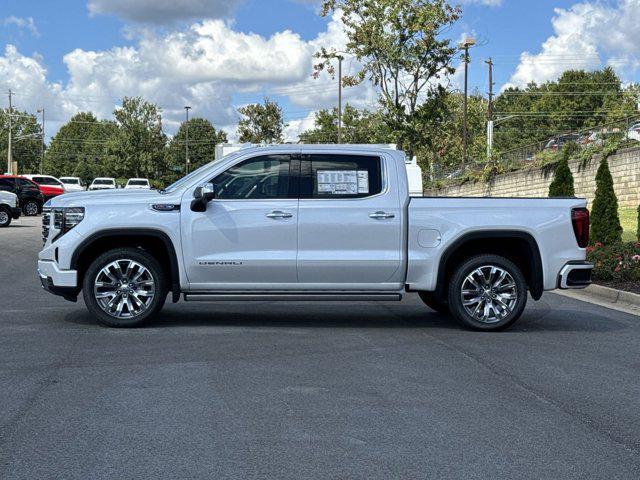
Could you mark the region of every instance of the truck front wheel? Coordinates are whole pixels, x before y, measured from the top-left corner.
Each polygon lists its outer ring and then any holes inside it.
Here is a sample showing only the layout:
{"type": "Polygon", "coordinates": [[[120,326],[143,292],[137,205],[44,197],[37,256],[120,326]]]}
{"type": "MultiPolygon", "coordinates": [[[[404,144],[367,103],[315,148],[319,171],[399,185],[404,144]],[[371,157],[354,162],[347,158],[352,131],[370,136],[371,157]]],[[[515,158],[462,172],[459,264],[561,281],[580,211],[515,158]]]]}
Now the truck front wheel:
{"type": "Polygon", "coordinates": [[[88,309],[101,323],[114,327],[136,327],[142,325],[160,311],[164,304],[167,294],[166,277],[160,264],[153,256],[143,250],[135,248],[119,248],[104,253],[91,263],[83,279],[83,296],[88,309]]]}
{"type": "Polygon", "coordinates": [[[511,261],[501,256],[488,254],[475,256],[461,263],[452,276],[449,289],[448,302],[451,313],[466,326],[476,330],[487,331],[493,331],[505,329],[514,323],[521,315],[525,307],[527,299],[527,285],[521,270],[511,261]]]}

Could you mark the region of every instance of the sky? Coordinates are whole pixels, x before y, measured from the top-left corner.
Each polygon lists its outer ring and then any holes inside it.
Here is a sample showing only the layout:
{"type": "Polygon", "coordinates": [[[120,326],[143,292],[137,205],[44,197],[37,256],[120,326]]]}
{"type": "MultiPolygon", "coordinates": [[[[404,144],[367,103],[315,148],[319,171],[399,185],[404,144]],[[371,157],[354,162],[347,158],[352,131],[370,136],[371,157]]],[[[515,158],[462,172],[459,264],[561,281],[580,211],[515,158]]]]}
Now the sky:
{"type": "MultiPolygon", "coordinates": [[[[12,89],[14,107],[34,113],[44,106],[47,120],[47,139],[76,112],[92,110],[99,118],[110,118],[123,97],[139,95],[160,105],[165,129],[171,135],[184,118],[184,105],[191,105],[190,116],[206,117],[234,139],[239,107],[268,97],[281,103],[287,125],[286,140],[295,141],[298,134],[313,125],[314,112],[337,104],[337,81],[324,74],[317,79],[312,79],[313,53],[322,47],[343,49],[346,39],[339,13],[325,17],[318,16],[320,0],[0,0],[0,107],[8,106],[7,90],[12,89]]],[[[470,51],[469,88],[484,93],[488,92],[487,58],[493,58],[495,91],[513,85],[552,80],[567,68],[594,69],[612,65],[626,83],[640,80],[640,0],[459,0],[464,16],[446,35],[455,42],[473,36],[478,44],[470,51]]],[[[377,93],[368,83],[344,90],[344,101],[360,108],[375,108],[377,93]]],[[[353,73],[359,67],[355,58],[345,59],[345,73],[353,73]]],[[[463,77],[460,67],[452,77],[452,88],[461,88],[463,77]]]]}

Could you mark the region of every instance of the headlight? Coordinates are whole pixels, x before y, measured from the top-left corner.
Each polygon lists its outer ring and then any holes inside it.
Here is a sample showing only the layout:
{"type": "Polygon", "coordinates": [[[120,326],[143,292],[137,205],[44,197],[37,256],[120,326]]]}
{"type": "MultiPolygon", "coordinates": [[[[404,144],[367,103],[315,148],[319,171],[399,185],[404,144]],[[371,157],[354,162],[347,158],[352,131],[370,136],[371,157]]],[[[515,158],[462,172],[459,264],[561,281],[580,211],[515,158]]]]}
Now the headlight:
{"type": "Polygon", "coordinates": [[[83,220],[85,211],[84,207],[71,207],[55,208],[51,209],[46,207],[43,210],[43,240],[45,243],[50,231],[49,225],[58,232],[52,242],[66,233],[77,225],[83,220]]]}

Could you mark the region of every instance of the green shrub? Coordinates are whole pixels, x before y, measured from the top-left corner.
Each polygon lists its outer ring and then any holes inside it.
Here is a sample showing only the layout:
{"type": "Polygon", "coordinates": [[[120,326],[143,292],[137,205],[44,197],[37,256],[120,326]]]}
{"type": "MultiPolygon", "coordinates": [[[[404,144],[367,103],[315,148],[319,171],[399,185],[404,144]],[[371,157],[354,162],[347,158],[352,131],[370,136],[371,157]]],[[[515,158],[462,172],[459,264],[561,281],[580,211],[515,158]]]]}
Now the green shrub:
{"type": "Polygon", "coordinates": [[[595,265],[592,274],[593,280],[612,281],[640,281],[640,243],[631,243],[619,243],[609,246],[598,243],[587,248],[587,259],[595,265]]]}
{"type": "Polygon", "coordinates": [[[571,152],[570,148],[565,147],[562,152],[562,155],[558,163],[554,173],[554,178],[549,187],[549,197],[572,197],[575,195],[574,186],[574,180],[568,163],[571,152]]]}
{"type": "Polygon", "coordinates": [[[612,176],[608,166],[607,155],[603,155],[596,176],[596,191],[591,213],[591,241],[609,245],[621,242],[623,230],[619,219],[617,198],[614,189],[612,176]]]}

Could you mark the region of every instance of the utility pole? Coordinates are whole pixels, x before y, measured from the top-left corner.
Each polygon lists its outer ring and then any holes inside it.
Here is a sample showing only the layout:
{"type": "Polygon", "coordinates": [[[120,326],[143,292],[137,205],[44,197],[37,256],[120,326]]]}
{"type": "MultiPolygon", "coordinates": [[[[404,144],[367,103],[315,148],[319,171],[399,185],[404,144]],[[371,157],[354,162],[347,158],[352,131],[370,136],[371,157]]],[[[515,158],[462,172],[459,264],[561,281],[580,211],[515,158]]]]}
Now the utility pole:
{"type": "Polygon", "coordinates": [[[492,75],[493,66],[493,62],[491,58],[490,58],[484,62],[488,64],[489,80],[489,100],[487,118],[487,158],[490,162],[492,156],[493,134],[493,87],[494,85],[492,75]]]}
{"type": "Polygon", "coordinates": [[[340,55],[336,58],[338,58],[338,76],[339,80],[338,85],[338,130],[337,143],[340,144],[342,137],[342,63],[344,56],[340,55]]]}
{"type": "Polygon", "coordinates": [[[475,45],[475,40],[470,38],[464,40],[460,46],[464,51],[464,101],[463,124],[463,147],[462,170],[463,172],[465,170],[467,161],[468,139],[468,79],[469,49],[471,46],[475,45]]]}
{"type": "Polygon", "coordinates": [[[37,112],[42,114],[42,128],[41,157],[39,173],[42,175],[43,171],[44,156],[45,148],[45,111],[44,107],[40,108],[37,112]]]}
{"type": "Polygon", "coordinates": [[[10,89],[8,93],[9,103],[8,128],[8,141],[7,162],[7,173],[12,175],[12,114],[12,92],[10,89]]]}
{"type": "Polygon", "coordinates": [[[186,115],[185,132],[185,173],[188,174],[189,172],[189,166],[190,162],[189,155],[189,144],[188,146],[189,138],[188,132],[189,126],[188,124],[189,120],[189,112],[190,106],[185,106],[186,115]]]}

